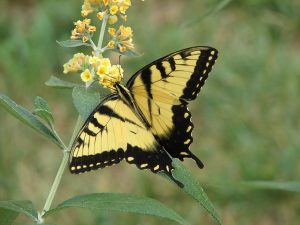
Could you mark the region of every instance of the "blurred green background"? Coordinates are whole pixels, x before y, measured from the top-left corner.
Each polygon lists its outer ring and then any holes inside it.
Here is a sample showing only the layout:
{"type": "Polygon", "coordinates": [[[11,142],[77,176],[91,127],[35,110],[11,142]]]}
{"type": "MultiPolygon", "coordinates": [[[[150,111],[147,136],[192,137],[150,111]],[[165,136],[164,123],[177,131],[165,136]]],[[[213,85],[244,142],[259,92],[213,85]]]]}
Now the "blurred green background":
{"type": "MultiPolygon", "coordinates": [[[[236,185],[241,181],[261,180],[288,181],[299,181],[300,173],[300,15],[300,1],[262,0],[227,1],[207,0],[148,0],[144,2],[133,0],[133,6],[128,13],[129,19],[127,24],[132,26],[135,32],[135,41],[138,51],[144,54],[139,58],[122,59],[128,79],[133,72],[153,60],[173,51],[196,45],[208,45],[217,48],[221,54],[206,84],[197,100],[190,105],[195,126],[192,150],[205,162],[205,169],[199,170],[191,160],[184,163],[199,180],[223,218],[225,225],[248,225],[253,224],[276,225],[295,225],[300,223],[300,198],[298,193],[251,189],[236,185]]],[[[62,79],[79,81],[79,75],[62,75],[62,66],[78,49],[61,48],[55,41],[68,39],[74,21],[80,18],[81,1],[35,0],[1,0],[0,5],[0,91],[32,111],[34,97],[38,95],[48,100],[56,117],[56,127],[66,143],[70,137],[76,118],[70,91],[66,90],[56,90],[45,86],[44,82],[52,75],[56,75],[62,79]]],[[[41,209],[58,168],[62,155],[57,147],[23,125],[1,109],[0,116],[0,199],[30,199],[41,209]]],[[[81,194],[100,192],[127,192],[155,198],[174,209],[194,225],[214,224],[209,215],[194,201],[175,186],[164,179],[149,172],[141,171],[122,162],[120,165],[103,170],[76,176],[66,171],[54,203],[81,194]]],[[[103,225],[144,224],[174,224],[166,220],[138,215],[66,210],[47,221],[62,225],[98,224],[103,225]]],[[[27,219],[21,216],[15,224],[23,224],[27,219]]]]}

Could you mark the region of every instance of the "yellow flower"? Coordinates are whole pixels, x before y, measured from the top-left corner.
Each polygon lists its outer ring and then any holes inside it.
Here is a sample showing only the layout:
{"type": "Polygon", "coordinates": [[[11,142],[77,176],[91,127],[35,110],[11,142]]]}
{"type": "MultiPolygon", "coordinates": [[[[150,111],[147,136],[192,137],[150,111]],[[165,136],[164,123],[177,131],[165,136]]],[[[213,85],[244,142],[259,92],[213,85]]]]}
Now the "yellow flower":
{"type": "Polygon", "coordinates": [[[100,58],[96,56],[92,56],[90,57],[89,58],[89,64],[93,65],[99,62],[100,58]]]}
{"type": "Polygon", "coordinates": [[[104,5],[107,6],[109,4],[109,0],[103,0],[104,5]]]}
{"type": "Polygon", "coordinates": [[[110,68],[111,67],[111,63],[109,58],[101,58],[99,61],[100,64],[110,68]]]}
{"type": "Polygon", "coordinates": [[[99,82],[100,84],[106,88],[115,89],[113,85],[114,85],[114,81],[113,83],[112,80],[110,77],[106,76],[105,76],[101,78],[99,82]]]}
{"type": "Polygon", "coordinates": [[[105,13],[103,12],[99,12],[97,13],[97,17],[101,22],[103,20],[104,16],[105,13]]]}
{"type": "Polygon", "coordinates": [[[110,9],[110,13],[111,15],[115,15],[118,11],[119,9],[117,5],[112,5],[110,9]]]}
{"type": "Polygon", "coordinates": [[[126,47],[124,46],[119,46],[119,49],[121,53],[122,53],[126,51],[126,47]]]}
{"type": "Polygon", "coordinates": [[[74,29],[73,31],[72,29],[71,35],[71,39],[79,39],[81,35],[80,33],[76,32],[76,29],[74,29]]]}
{"type": "Polygon", "coordinates": [[[96,30],[96,26],[89,26],[88,31],[91,32],[95,32],[96,30]]]}
{"type": "Polygon", "coordinates": [[[134,45],[131,37],[130,39],[129,39],[126,41],[122,41],[122,44],[126,47],[130,49],[134,49],[134,45]]]}
{"type": "Polygon", "coordinates": [[[120,34],[122,39],[131,38],[133,36],[133,32],[131,27],[126,27],[122,25],[119,29],[121,34],[120,34]]]}
{"type": "Polygon", "coordinates": [[[122,3],[123,4],[127,6],[131,6],[131,0],[123,0],[122,3]]]}
{"type": "Polygon", "coordinates": [[[90,56],[89,59],[89,64],[92,65],[95,71],[97,70],[99,64],[100,58],[96,56],[90,56]]]}
{"type": "Polygon", "coordinates": [[[89,69],[87,69],[81,73],[81,77],[82,81],[87,82],[91,80],[92,79],[92,75],[89,69]]]}
{"type": "Polygon", "coordinates": [[[120,65],[113,65],[110,69],[109,74],[111,77],[115,79],[115,81],[119,81],[118,82],[122,80],[123,76],[123,72],[124,72],[120,65]]]}
{"type": "Polygon", "coordinates": [[[81,33],[82,33],[89,27],[91,20],[89,19],[84,19],[83,21],[79,20],[73,24],[77,27],[75,27],[76,31],[76,32],[81,33]]]}
{"type": "Polygon", "coordinates": [[[90,25],[91,21],[91,19],[84,19],[83,21],[79,20],[74,23],[75,27],[72,31],[71,35],[71,39],[75,40],[78,39],[82,39],[83,42],[87,42],[92,33],[93,33],[96,31],[96,27],[90,25]]]}
{"type": "Polygon", "coordinates": [[[98,66],[97,74],[100,76],[104,76],[104,75],[108,74],[109,70],[109,67],[108,67],[104,65],[99,65],[101,66],[98,66]]]}
{"type": "Polygon", "coordinates": [[[88,16],[88,15],[94,11],[89,0],[85,0],[83,6],[82,4],[82,8],[81,15],[84,17],[88,16]]]}
{"type": "Polygon", "coordinates": [[[82,42],[86,43],[89,39],[87,36],[83,36],[82,38],[82,42]]]}
{"type": "Polygon", "coordinates": [[[122,14],[125,14],[127,9],[125,6],[121,6],[120,5],[119,10],[122,14]]]}
{"type": "Polygon", "coordinates": [[[114,24],[118,21],[118,17],[115,15],[111,15],[113,16],[109,16],[108,23],[112,25],[113,24],[114,24]]]}
{"type": "Polygon", "coordinates": [[[115,28],[110,28],[109,27],[108,32],[111,36],[114,36],[116,32],[115,28]]]}
{"type": "Polygon", "coordinates": [[[115,48],[115,43],[112,39],[111,42],[110,40],[107,46],[109,47],[107,48],[115,48]]]}
{"type": "Polygon", "coordinates": [[[116,82],[120,82],[122,80],[123,76],[123,72],[124,72],[120,65],[114,65],[108,68],[110,69],[104,74],[100,76],[100,78],[99,83],[105,87],[107,88],[114,89],[116,88],[114,86],[116,82]]]}
{"type": "Polygon", "coordinates": [[[89,56],[87,56],[82,53],[78,53],[74,55],[72,59],[71,59],[66,63],[63,65],[64,69],[64,71],[63,71],[65,74],[71,72],[76,72],[82,69],[82,67],[88,63],[89,56]]]}

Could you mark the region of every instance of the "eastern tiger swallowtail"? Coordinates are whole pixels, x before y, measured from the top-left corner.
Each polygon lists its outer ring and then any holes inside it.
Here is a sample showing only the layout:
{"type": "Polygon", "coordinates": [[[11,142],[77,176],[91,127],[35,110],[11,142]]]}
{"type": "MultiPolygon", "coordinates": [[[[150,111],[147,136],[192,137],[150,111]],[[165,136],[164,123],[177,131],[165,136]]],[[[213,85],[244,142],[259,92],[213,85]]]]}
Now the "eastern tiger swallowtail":
{"type": "Polygon", "coordinates": [[[193,128],[191,120],[191,115],[188,109],[188,102],[195,99],[208,76],[217,58],[218,52],[215,48],[199,46],[185,49],[172,53],[153,62],[141,69],[132,76],[125,86],[119,83],[115,83],[115,92],[104,99],[94,110],[85,122],[75,140],[72,148],[69,168],[72,173],[79,173],[99,169],[116,164],[125,159],[129,164],[134,164],[140,169],[148,169],[155,173],[162,171],[180,186],[183,185],[172,176],[172,157],[180,159],[191,158],[196,162],[199,168],[203,168],[203,163],[188,149],[193,140],[191,135],[193,128]]]}

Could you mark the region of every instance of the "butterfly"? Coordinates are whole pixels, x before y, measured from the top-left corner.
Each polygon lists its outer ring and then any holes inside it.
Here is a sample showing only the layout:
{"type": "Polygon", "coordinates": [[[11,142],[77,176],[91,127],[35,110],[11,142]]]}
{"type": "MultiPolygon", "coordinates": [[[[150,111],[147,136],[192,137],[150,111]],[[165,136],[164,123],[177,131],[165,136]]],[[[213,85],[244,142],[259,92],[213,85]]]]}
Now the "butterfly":
{"type": "Polygon", "coordinates": [[[83,125],[75,139],[72,149],[69,166],[71,173],[80,173],[107,167],[125,160],[130,164],[134,164],[140,169],[148,169],[155,173],[162,172],[169,176],[176,183],[182,188],[182,184],[173,177],[172,157],[183,161],[186,157],[194,160],[199,168],[203,168],[203,163],[190,151],[189,147],[193,140],[192,133],[194,127],[191,121],[191,114],[188,108],[188,103],[196,98],[218,56],[218,51],[211,47],[198,46],[185,49],[172,53],[157,60],[142,68],[131,77],[125,86],[118,82],[114,84],[115,92],[104,99],[92,112],[83,125]]]}

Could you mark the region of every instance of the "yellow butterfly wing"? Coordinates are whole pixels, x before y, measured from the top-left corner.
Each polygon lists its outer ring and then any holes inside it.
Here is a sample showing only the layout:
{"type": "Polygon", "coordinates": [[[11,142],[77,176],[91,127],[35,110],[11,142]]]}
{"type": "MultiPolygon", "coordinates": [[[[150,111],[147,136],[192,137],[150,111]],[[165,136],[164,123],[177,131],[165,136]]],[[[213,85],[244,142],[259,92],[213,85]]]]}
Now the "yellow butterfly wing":
{"type": "Polygon", "coordinates": [[[173,53],[155,61],[139,71],[128,81],[127,86],[131,92],[137,105],[149,123],[152,132],[158,141],[171,156],[182,160],[185,158],[193,158],[201,169],[204,164],[188,149],[193,140],[191,134],[193,129],[193,125],[191,121],[191,115],[187,106],[189,101],[194,100],[197,96],[205,82],[217,58],[218,53],[216,49],[209,47],[193,47],[173,53]]]}
{"type": "Polygon", "coordinates": [[[116,164],[125,159],[129,164],[134,164],[140,169],[149,169],[154,172],[164,171],[172,179],[177,182],[173,177],[171,171],[172,168],[171,163],[173,162],[157,141],[152,133],[141,121],[134,112],[122,101],[118,95],[111,95],[104,100],[97,107],[86,121],[74,142],[69,168],[72,173],[82,173],[87,171],[99,169],[116,164]]]}

